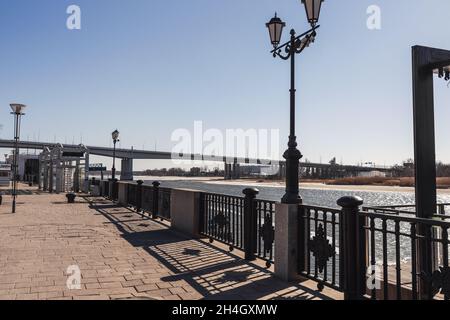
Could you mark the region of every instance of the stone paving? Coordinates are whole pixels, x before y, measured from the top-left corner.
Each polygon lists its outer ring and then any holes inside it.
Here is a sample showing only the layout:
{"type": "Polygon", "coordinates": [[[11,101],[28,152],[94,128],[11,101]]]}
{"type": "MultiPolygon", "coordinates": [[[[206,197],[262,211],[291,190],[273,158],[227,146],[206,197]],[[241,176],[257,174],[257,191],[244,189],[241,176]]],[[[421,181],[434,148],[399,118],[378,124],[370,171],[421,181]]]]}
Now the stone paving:
{"type": "Polygon", "coordinates": [[[3,203],[0,207],[0,300],[69,299],[85,300],[134,299],[158,299],[181,300],[212,299],[222,300],[241,299],[298,299],[303,300],[341,298],[339,294],[329,289],[319,293],[314,282],[286,283],[274,278],[273,274],[264,268],[262,263],[249,263],[241,259],[238,253],[230,253],[203,241],[190,239],[169,229],[167,223],[152,220],[127,208],[119,207],[104,199],[91,197],[78,197],[74,205],[67,204],[64,195],[53,195],[29,190],[18,198],[17,214],[10,214],[11,200],[9,196],[4,196],[3,203]],[[68,289],[67,280],[72,273],[68,266],[78,266],[81,273],[81,289],[68,289]]]}

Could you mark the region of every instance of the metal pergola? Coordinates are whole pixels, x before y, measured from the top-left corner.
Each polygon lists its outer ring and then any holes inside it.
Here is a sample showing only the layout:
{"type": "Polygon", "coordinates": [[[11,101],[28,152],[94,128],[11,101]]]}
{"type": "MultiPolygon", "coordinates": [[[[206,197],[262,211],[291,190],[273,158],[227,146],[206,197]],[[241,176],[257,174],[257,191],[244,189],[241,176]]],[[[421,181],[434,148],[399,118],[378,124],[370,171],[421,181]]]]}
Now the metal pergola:
{"type": "Polygon", "coordinates": [[[58,145],[50,149],[51,148],[46,147],[39,157],[39,189],[52,193],[71,192],[80,192],[80,190],[85,191],[89,177],[89,154],[88,150],[84,145],[80,145],[76,150],[72,146],[69,150],[59,143],[58,145]]]}

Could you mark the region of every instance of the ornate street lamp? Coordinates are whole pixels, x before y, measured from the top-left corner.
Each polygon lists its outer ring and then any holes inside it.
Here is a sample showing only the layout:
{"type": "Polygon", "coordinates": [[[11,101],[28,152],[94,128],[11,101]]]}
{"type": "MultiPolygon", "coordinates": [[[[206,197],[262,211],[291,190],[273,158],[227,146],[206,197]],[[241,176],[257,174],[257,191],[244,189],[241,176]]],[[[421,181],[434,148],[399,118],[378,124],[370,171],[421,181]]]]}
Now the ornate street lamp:
{"type": "Polygon", "coordinates": [[[269,33],[272,45],[273,45],[275,49],[279,44],[281,39],[283,29],[286,25],[281,19],[277,17],[277,13],[275,13],[275,15],[266,25],[269,30],[269,33]]]}
{"type": "Polygon", "coordinates": [[[322,3],[325,0],[302,0],[303,5],[304,4],[306,12],[307,18],[311,26],[315,26],[319,20],[321,7],[322,3]]]}
{"type": "Polygon", "coordinates": [[[22,104],[10,104],[12,112],[10,113],[14,115],[14,143],[15,149],[14,147],[13,164],[13,184],[12,195],[13,199],[12,206],[12,213],[16,213],[17,184],[18,167],[19,147],[18,145],[20,137],[20,129],[21,117],[24,115],[23,110],[27,107],[22,104]]]}
{"type": "Polygon", "coordinates": [[[113,151],[113,159],[112,176],[113,181],[115,178],[115,173],[116,169],[115,166],[116,148],[116,143],[121,140],[119,140],[119,132],[116,128],[116,130],[112,132],[113,146],[114,144],[113,151]]]}
{"type": "Polygon", "coordinates": [[[283,156],[286,160],[286,192],[281,201],[286,204],[297,204],[302,202],[299,192],[299,165],[302,155],[297,148],[298,147],[295,131],[295,62],[295,56],[300,53],[314,41],[316,36],[316,31],[320,26],[316,25],[319,19],[321,6],[323,0],[302,0],[307,14],[307,19],[313,28],[298,36],[293,28],[290,33],[291,37],[289,41],[284,44],[280,45],[281,37],[285,23],[276,15],[266,25],[269,31],[271,44],[275,47],[271,52],[274,57],[279,57],[284,60],[291,60],[291,78],[290,101],[290,132],[288,148],[283,156]]]}

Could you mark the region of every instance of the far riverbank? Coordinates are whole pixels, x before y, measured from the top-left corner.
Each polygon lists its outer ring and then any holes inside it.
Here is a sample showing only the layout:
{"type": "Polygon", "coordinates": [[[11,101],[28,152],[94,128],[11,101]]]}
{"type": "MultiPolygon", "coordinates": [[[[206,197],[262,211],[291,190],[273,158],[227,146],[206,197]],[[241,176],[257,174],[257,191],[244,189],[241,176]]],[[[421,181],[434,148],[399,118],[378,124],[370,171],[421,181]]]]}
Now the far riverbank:
{"type": "MultiPolygon", "coordinates": [[[[207,184],[229,186],[245,186],[258,187],[285,188],[285,181],[275,181],[255,179],[224,180],[223,178],[211,177],[168,177],[136,176],[135,181],[140,179],[146,181],[152,180],[167,181],[201,182],[207,184]]],[[[349,191],[356,192],[360,191],[375,192],[397,192],[414,193],[414,187],[389,186],[373,185],[330,185],[319,182],[300,182],[300,188],[303,189],[319,190],[342,191],[349,191]]],[[[450,195],[450,189],[438,189],[438,194],[446,195],[450,195]]]]}

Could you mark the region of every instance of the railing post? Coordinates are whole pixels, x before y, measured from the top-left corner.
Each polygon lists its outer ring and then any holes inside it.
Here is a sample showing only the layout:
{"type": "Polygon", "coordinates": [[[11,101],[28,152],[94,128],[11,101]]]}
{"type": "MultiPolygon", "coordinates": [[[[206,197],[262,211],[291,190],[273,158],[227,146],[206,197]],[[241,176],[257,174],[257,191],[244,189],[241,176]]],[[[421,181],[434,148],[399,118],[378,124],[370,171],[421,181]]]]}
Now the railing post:
{"type": "Polygon", "coordinates": [[[363,203],[362,198],[351,196],[338,199],[337,204],[342,207],[342,222],[343,242],[340,254],[343,260],[344,300],[357,300],[361,299],[365,292],[365,276],[367,267],[366,262],[366,242],[365,231],[363,227],[363,219],[360,218],[359,212],[359,208],[363,203]]]}
{"type": "Polygon", "coordinates": [[[142,202],[143,186],[142,186],[144,182],[145,181],[139,180],[137,182],[137,186],[136,203],[136,211],[139,212],[141,211],[142,206],[142,202]]]}
{"type": "Polygon", "coordinates": [[[305,210],[304,206],[300,204],[298,206],[298,231],[297,229],[298,235],[298,272],[306,272],[306,267],[307,255],[309,254],[307,246],[307,241],[309,237],[309,233],[307,229],[305,210]]]}
{"type": "Polygon", "coordinates": [[[117,201],[118,199],[118,179],[112,179],[112,201],[117,201]]]}
{"type": "Polygon", "coordinates": [[[242,191],[245,195],[244,206],[244,243],[245,259],[251,261],[256,259],[255,254],[256,249],[257,225],[257,218],[255,202],[256,195],[259,193],[259,190],[255,188],[248,188],[242,191]]]}
{"type": "Polygon", "coordinates": [[[155,219],[157,218],[157,214],[159,209],[158,207],[159,201],[159,188],[160,184],[157,180],[152,183],[153,187],[153,203],[152,218],[155,219]]]}
{"type": "Polygon", "coordinates": [[[205,193],[203,192],[202,191],[199,195],[199,210],[198,223],[199,221],[198,230],[199,234],[205,231],[204,229],[205,227],[205,193]]]}

